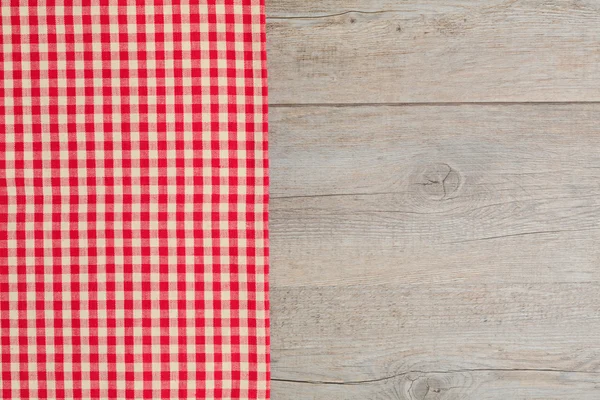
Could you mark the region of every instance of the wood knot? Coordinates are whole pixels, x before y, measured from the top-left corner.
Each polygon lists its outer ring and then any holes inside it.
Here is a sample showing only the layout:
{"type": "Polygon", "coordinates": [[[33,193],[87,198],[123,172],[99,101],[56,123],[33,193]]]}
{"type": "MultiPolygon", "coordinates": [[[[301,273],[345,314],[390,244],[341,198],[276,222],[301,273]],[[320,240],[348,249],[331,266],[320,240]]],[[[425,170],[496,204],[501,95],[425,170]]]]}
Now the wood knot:
{"type": "Polygon", "coordinates": [[[432,376],[419,376],[415,379],[411,381],[409,392],[408,394],[410,399],[419,400],[441,400],[447,398],[448,390],[448,383],[434,375],[432,376]]]}
{"type": "Polygon", "coordinates": [[[459,173],[448,164],[444,163],[440,163],[438,164],[433,164],[425,167],[420,174],[416,177],[416,184],[420,186],[422,192],[427,198],[440,201],[452,198],[459,188],[461,183],[461,178],[459,173]]]}

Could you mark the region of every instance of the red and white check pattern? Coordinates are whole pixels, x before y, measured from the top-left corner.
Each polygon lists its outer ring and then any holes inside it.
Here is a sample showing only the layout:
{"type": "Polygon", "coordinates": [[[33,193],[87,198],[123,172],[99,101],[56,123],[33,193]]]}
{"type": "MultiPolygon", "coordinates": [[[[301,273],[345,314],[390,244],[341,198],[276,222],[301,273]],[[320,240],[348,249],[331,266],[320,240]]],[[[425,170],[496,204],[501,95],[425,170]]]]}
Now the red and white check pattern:
{"type": "Polygon", "coordinates": [[[189,2],[157,0],[1,0],[0,71],[0,305],[1,363],[0,396],[4,399],[267,399],[269,390],[267,262],[267,186],[265,22],[263,0],[232,0],[189,2]]]}

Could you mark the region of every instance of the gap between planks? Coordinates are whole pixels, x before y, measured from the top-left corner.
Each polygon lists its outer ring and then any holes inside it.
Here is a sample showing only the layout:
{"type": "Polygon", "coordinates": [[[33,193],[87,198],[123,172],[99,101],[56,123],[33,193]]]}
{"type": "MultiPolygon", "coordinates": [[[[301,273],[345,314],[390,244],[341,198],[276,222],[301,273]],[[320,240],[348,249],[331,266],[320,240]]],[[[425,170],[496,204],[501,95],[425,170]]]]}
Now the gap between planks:
{"type": "Polygon", "coordinates": [[[269,107],[274,108],[314,107],[434,107],[445,106],[449,107],[464,106],[504,106],[527,105],[535,106],[548,105],[594,105],[600,105],[600,101],[527,101],[523,102],[499,101],[487,101],[482,102],[395,102],[365,103],[360,102],[352,103],[279,103],[269,104],[269,107]]]}

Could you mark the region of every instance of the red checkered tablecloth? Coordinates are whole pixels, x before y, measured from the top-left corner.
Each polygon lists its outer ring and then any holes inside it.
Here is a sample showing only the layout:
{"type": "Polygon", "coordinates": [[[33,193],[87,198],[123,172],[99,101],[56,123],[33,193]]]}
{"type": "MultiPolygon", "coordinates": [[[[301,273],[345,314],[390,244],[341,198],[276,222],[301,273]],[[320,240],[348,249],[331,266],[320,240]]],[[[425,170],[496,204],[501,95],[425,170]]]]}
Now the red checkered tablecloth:
{"type": "Polygon", "coordinates": [[[266,131],[267,125],[264,0],[235,0],[188,2],[156,0],[2,0],[1,5],[0,64],[0,313],[1,367],[0,394],[3,399],[267,399],[269,391],[267,192],[268,188],[266,131]]]}

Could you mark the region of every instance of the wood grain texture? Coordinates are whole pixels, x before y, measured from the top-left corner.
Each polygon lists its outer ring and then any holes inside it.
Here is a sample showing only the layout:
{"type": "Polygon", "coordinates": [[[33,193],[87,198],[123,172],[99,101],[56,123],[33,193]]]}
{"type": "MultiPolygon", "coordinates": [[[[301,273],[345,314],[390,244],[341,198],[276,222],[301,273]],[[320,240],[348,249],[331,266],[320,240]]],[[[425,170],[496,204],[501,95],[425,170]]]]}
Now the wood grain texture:
{"type": "Polygon", "coordinates": [[[431,0],[415,2],[384,0],[336,0],[318,1],[276,0],[267,5],[268,56],[270,99],[271,104],[288,103],[496,102],[513,102],[600,101],[600,3],[594,0],[492,0],[431,0]]]}
{"type": "Polygon", "coordinates": [[[519,370],[458,370],[456,371],[430,372],[415,372],[387,379],[383,382],[368,382],[361,384],[333,384],[311,383],[310,395],[307,395],[306,387],[299,383],[278,382],[274,385],[273,399],[291,398],[298,399],[361,400],[367,399],[414,400],[460,400],[464,399],[501,400],[511,399],[568,400],[594,400],[598,398],[598,378],[597,374],[519,370]]]}
{"type": "Polygon", "coordinates": [[[472,281],[478,279],[490,282],[520,282],[524,279],[551,282],[583,282],[600,280],[600,251],[595,244],[600,238],[600,130],[597,123],[600,117],[600,105],[556,106],[521,105],[509,106],[464,106],[429,107],[315,107],[274,109],[271,114],[271,197],[272,257],[275,265],[284,265],[285,269],[273,271],[273,282],[278,286],[324,285],[361,282],[377,283],[397,280],[406,283],[472,281]]]}
{"type": "Polygon", "coordinates": [[[597,398],[600,393],[600,364],[598,304],[600,290],[599,284],[516,284],[456,285],[436,284],[406,285],[387,284],[274,289],[272,293],[272,358],[274,399],[462,399],[530,399],[597,398]],[[425,393],[423,378],[430,378],[429,386],[445,392],[425,393]]]}
{"type": "Polygon", "coordinates": [[[517,105],[314,107],[271,108],[271,263],[272,367],[273,399],[600,399],[600,174],[600,105],[517,105]]]}

